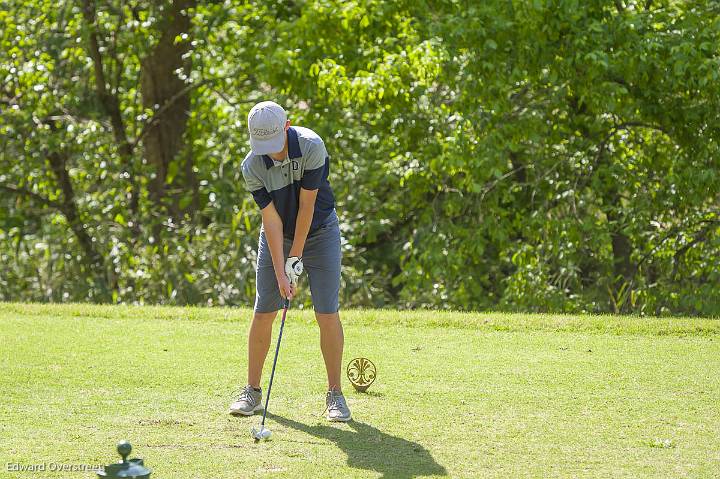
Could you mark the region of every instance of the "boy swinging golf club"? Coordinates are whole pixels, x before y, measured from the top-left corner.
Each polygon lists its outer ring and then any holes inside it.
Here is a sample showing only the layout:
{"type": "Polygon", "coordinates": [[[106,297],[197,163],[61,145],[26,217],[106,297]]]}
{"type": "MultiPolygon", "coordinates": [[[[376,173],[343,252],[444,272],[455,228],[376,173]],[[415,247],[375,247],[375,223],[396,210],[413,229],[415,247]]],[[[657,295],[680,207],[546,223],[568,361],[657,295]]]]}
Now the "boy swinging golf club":
{"type": "MultiPolygon", "coordinates": [[[[249,416],[263,409],[260,383],[263,366],[271,341],[272,325],[278,311],[288,304],[295,294],[299,277],[306,271],[316,318],[320,331],[320,344],[327,372],[326,416],[329,421],[350,421],[351,414],[341,390],[340,378],[344,338],[339,316],[339,299],[341,256],[340,231],[333,192],[328,181],[329,158],[322,139],[309,128],[291,127],[284,109],[275,102],[265,101],[254,106],[248,116],[251,150],[242,162],[242,171],[246,186],[261,210],[262,224],[260,232],[256,273],[256,297],[248,341],[248,383],[230,407],[230,414],[249,416]]],[[[269,433],[263,423],[255,439],[265,438],[269,433]]]]}

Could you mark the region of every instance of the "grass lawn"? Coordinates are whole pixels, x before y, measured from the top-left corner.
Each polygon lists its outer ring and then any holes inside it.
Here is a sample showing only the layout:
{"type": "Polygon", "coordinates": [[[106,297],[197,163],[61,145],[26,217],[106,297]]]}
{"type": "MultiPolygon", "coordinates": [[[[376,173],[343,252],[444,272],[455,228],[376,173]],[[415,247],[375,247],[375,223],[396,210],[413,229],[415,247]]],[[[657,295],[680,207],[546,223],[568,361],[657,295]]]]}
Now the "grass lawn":
{"type": "MultiPolygon", "coordinates": [[[[270,406],[272,439],[255,445],[248,431],[260,418],[236,418],[227,414],[232,391],[246,382],[246,340],[250,311],[243,309],[0,304],[0,439],[0,477],[93,478],[92,472],[9,472],[6,464],[106,464],[116,460],[115,443],[126,438],[134,445],[132,457],[143,457],[156,478],[321,477],[520,477],[645,478],[720,477],[720,320],[450,313],[446,312],[342,311],[346,340],[345,362],[359,355],[371,358],[378,367],[378,378],[366,395],[354,392],[348,382],[344,388],[355,420],[347,424],[329,424],[323,419],[325,378],[317,328],[310,311],[289,310],[270,406]]],[[[278,318],[263,383],[266,389],[279,322],[278,318]]]]}

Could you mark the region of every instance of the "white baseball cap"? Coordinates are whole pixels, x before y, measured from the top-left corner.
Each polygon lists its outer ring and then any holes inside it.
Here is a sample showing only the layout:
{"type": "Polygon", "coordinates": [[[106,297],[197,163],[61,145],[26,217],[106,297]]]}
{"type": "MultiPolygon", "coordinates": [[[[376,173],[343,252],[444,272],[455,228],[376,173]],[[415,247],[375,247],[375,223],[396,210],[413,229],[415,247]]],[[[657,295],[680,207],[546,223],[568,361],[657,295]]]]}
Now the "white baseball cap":
{"type": "Polygon", "coordinates": [[[285,145],[285,126],[287,119],[286,111],[277,103],[270,101],[264,101],[255,105],[250,111],[248,115],[248,129],[250,133],[250,143],[253,154],[258,155],[262,155],[270,153],[276,153],[282,151],[285,145]]]}

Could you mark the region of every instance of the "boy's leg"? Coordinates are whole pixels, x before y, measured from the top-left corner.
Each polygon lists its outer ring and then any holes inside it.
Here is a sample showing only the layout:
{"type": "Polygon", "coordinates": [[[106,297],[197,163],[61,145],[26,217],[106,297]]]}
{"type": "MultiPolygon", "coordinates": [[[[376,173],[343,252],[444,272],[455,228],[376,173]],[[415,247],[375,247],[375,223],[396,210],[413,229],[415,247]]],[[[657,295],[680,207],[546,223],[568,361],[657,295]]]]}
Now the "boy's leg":
{"type": "Polygon", "coordinates": [[[338,312],[332,313],[322,313],[316,312],[316,318],[320,328],[321,348],[326,367],[328,379],[328,390],[325,396],[326,409],[327,413],[326,418],[330,421],[337,421],[346,422],[351,420],[352,415],[341,389],[341,368],[344,340],[343,331],[338,312]]]}
{"type": "MultiPolygon", "coordinates": [[[[279,291],[268,244],[263,230],[261,230],[258,246],[258,256],[256,272],[256,297],[253,316],[248,338],[248,383],[255,388],[259,388],[263,366],[270,345],[272,333],[272,326],[278,310],[282,308],[283,301],[279,291]]],[[[289,240],[284,239],[284,253],[286,256],[291,245],[289,240]]]]}
{"type": "MultiPolygon", "coordinates": [[[[261,230],[258,247],[258,259],[256,269],[256,297],[253,316],[248,336],[248,383],[241,391],[230,407],[230,414],[249,416],[262,409],[262,395],[260,389],[260,384],[263,367],[270,345],[272,333],[272,326],[278,310],[282,307],[283,302],[278,288],[268,244],[262,228],[261,230]]],[[[289,241],[285,239],[284,246],[286,256],[290,246],[289,241]]]]}
{"type": "Polygon", "coordinates": [[[339,312],[331,313],[316,313],[315,315],[320,329],[320,335],[321,349],[326,367],[328,382],[328,390],[334,390],[341,392],[341,375],[344,340],[343,328],[339,316],[339,312]]]}
{"type": "Polygon", "coordinates": [[[256,388],[260,388],[260,382],[264,363],[270,346],[273,322],[277,314],[277,311],[264,313],[254,312],[248,338],[248,384],[256,388]]]}
{"type": "Polygon", "coordinates": [[[341,391],[341,373],[344,342],[344,336],[339,314],[339,294],[341,279],[341,237],[337,217],[327,223],[308,239],[304,254],[304,259],[317,321],[320,329],[321,348],[327,372],[328,382],[328,392],[326,393],[327,419],[331,421],[351,421],[351,412],[341,391]]]}
{"type": "Polygon", "coordinates": [[[230,406],[230,414],[237,416],[251,416],[256,412],[262,410],[262,394],[260,388],[260,380],[264,362],[270,345],[272,330],[272,325],[277,311],[262,313],[254,312],[248,339],[248,383],[237,394],[230,406]]]}
{"type": "Polygon", "coordinates": [[[322,227],[307,239],[303,256],[303,261],[306,270],[316,318],[320,329],[321,350],[323,355],[327,371],[328,381],[328,389],[341,391],[341,382],[340,378],[344,339],[343,329],[339,318],[339,294],[341,279],[341,238],[338,220],[334,219],[322,227]]]}

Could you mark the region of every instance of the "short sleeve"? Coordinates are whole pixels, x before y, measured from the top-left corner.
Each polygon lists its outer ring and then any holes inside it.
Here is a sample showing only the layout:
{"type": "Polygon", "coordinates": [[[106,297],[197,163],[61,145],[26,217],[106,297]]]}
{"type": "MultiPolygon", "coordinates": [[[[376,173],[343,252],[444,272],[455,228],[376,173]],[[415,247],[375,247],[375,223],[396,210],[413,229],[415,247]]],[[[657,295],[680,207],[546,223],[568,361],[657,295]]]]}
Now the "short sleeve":
{"type": "Polygon", "coordinates": [[[245,182],[246,189],[251,192],[253,198],[260,208],[260,209],[264,209],[272,200],[269,193],[262,182],[254,172],[250,169],[249,164],[245,163],[242,166],[242,172],[245,182]]]}
{"type": "Polygon", "coordinates": [[[323,142],[311,143],[311,147],[305,155],[305,168],[301,180],[301,187],[308,190],[314,190],[319,188],[323,178],[323,174],[325,171],[326,163],[329,159],[324,143],[323,142]]]}

